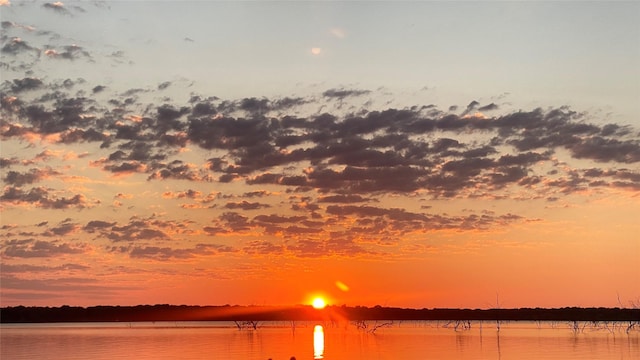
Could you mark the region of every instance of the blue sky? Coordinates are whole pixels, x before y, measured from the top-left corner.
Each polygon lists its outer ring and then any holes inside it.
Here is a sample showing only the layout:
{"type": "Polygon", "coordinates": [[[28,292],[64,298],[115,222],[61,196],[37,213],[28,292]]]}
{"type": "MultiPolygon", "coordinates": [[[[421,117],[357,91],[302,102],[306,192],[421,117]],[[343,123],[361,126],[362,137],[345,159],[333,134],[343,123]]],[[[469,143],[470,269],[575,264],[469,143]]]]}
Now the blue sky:
{"type": "Polygon", "coordinates": [[[439,106],[464,105],[473,100],[496,98],[508,92],[507,101],[521,106],[570,105],[613,112],[629,123],[638,110],[640,48],[638,44],[638,4],[633,2],[326,2],[295,2],[119,1],[100,3],[80,3],[87,11],[74,10],[69,2],[66,15],[54,17],[48,8],[14,2],[11,8],[3,8],[3,13],[24,24],[38,24],[82,45],[90,44],[103,56],[120,50],[129,66],[113,66],[100,59],[108,78],[118,82],[141,80],[152,84],[159,79],[193,81],[195,88],[226,97],[281,95],[310,90],[313,85],[324,87],[349,86],[370,89],[383,87],[397,94],[397,101],[437,101],[439,106]],[[432,91],[410,97],[424,87],[432,91]],[[310,54],[313,47],[322,49],[318,56],[310,54]]]}

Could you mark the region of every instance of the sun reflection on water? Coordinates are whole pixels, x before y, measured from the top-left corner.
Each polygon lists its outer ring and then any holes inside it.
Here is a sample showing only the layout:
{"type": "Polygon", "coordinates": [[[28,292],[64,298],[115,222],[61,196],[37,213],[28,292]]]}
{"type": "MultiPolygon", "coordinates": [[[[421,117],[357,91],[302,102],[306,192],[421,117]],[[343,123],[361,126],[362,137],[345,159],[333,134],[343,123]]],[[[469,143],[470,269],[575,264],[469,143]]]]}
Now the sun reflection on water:
{"type": "Polygon", "coordinates": [[[316,325],[314,328],[313,338],[314,352],[314,359],[323,359],[324,357],[324,336],[323,327],[320,325],[316,325]]]}

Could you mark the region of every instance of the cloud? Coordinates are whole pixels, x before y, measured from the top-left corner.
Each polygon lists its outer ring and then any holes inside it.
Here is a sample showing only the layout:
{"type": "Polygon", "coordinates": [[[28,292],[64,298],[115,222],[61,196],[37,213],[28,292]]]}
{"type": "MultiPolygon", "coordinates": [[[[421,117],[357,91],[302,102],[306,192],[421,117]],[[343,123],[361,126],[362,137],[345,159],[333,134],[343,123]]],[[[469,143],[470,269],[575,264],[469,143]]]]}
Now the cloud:
{"type": "Polygon", "coordinates": [[[79,230],[80,226],[72,221],[71,219],[66,219],[61,222],[56,226],[49,228],[41,235],[51,237],[61,236],[65,236],[73,233],[79,230]]]}
{"type": "Polygon", "coordinates": [[[121,226],[115,225],[101,232],[101,236],[114,242],[148,240],[156,240],[169,239],[169,236],[163,231],[156,226],[154,224],[150,219],[144,219],[136,217],[132,217],[129,222],[130,223],[121,226]]]}
{"type": "Polygon", "coordinates": [[[349,203],[366,202],[370,201],[370,200],[359,195],[330,195],[326,196],[320,196],[317,201],[319,202],[342,203],[349,203]]]}
{"type": "Polygon", "coordinates": [[[16,55],[23,52],[34,52],[39,55],[40,54],[40,50],[36,48],[31,46],[25,41],[18,37],[14,37],[1,48],[0,51],[2,53],[12,55],[16,55]]]}
{"type": "Polygon", "coordinates": [[[21,162],[18,157],[7,158],[3,157],[1,158],[0,159],[0,168],[7,168],[12,166],[13,165],[21,164],[19,163],[21,162]]]}
{"type": "Polygon", "coordinates": [[[16,206],[25,205],[31,205],[45,209],[59,209],[76,208],[81,209],[91,207],[94,205],[89,203],[85,196],[81,194],[74,195],[70,197],[57,197],[51,194],[50,189],[43,187],[35,187],[28,190],[24,190],[20,187],[10,186],[6,186],[0,198],[2,200],[9,204],[16,206]]]}
{"type": "Polygon", "coordinates": [[[81,230],[91,234],[96,234],[98,239],[106,239],[112,242],[127,242],[144,243],[165,240],[170,240],[172,237],[184,235],[191,235],[195,232],[190,229],[190,221],[181,221],[163,220],[154,214],[148,217],[132,216],[126,224],[122,224],[113,221],[97,220],[89,221],[81,230]]]}
{"type": "Polygon", "coordinates": [[[86,252],[87,248],[82,245],[76,245],[58,240],[52,241],[46,241],[30,239],[24,240],[10,240],[2,244],[2,255],[11,258],[47,258],[67,255],[80,254],[86,252]]]}
{"type": "Polygon", "coordinates": [[[256,216],[253,220],[258,223],[274,223],[278,224],[283,223],[290,223],[288,222],[296,223],[306,219],[306,216],[290,216],[290,217],[272,214],[270,215],[260,215],[256,216]]]}
{"type": "Polygon", "coordinates": [[[189,190],[184,191],[180,192],[167,192],[163,193],[163,197],[168,198],[183,198],[198,199],[202,197],[202,192],[189,189],[189,190]]]}
{"type": "Polygon", "coordinates": [[[378,256],[375,252],[364,247],[356,243],[353,238],[342,236],[334,232],[328,240],[322,240],[302,239],[293,244],[287,246],[287,251],[289,251],[300,257],[324,257],[343,256],[352,257],[360,255],[378,256]]]}
{"type": "Polygon", "coordinates": [[[355,97],[365,95],[370,93],[370,90],[344,89],[328,89],[322,93],[322,96],[329,98],[336,98],[340,100],[343,100],[348,97],[355,97]]]}
{"type": "Polygon", "coordinates": [[[269,255],[282,254],[286,248],[282,245],[277,245],[271,242],[262,240],[255,240],[247,243],[242,249],[243,252],[252,255],[269,255]]]}
{"type": "Polygon", "coordinates": [[[269,206],[271,205],[255,202],[251,202],[244,201],[240,202],[229,202],[225,204],[224,208],[234,210],[232,209],[250,210],[254,210],[271,207],[269,206]]]}
{"type": "Polygon", "coordinates": [[[204,169],[198,169],[195,165],[183,163],[181,160],[175,160],[167,164],[163,163],[154,163],[154,170],[148,178],[149,180],[160,179],[164,180],[171,179],[195,181],[204,181],[206,182],[213,181],[212,177],[206,173],[204,169]]]}
{"type": "Polygon", "coordinates": [[[57,1],[58,2],[54,2],[44,3],[42,6],[47,9],[49,9],[61,14],[66,14],[64,15],[70,14],[69,10],[65,7],[64,3],[57,1]]]}
{"type": "Polygon", "coordinates": [[[25,78],[21,79],[15,79],[11,82],[5,81],[4,87],[9,87],[12,92],[16,93],[20,93],[26,91],[36,90],[43,87],[44,83],[40,79],[34,78],[25,78]]]}
{"type": "Polygon", "coordinates": [[[599,136],[594,136],[580,141],[573,142],[567,146],[571,151],[574,157],[579,159],[583,158],[590,159],[600,162],[609,162],[613,161],[623,163],[635,163],[640,161],[640,140],[635,140],[631,139],[622,141],[617,139],[607,138],[599,136]]]}
{"type": "Polygon", "coordinates": [[[483,112],[496,110],[499,109],[499,106],[494,103],[490,103],[490,104],[483,106],[479,107],[478,110],[479,111],[483,112]]]}
{"type": "Polygon", "coordinates": [[[1,270],[3,274],[11,274],[20,275],[26,273],[51,273],[67,271],[68,272],[81,271],[85,271],[91,269],[88,266],[80,264],[69,263],[57,266],[36,265],[24,264],[6,264],[2,263],[1,266],[1,270]]]}
{"type": "MultiPolygon", "coordinates": [[[[434,197],[470,196],[474,191],[480,194],[511,186],[533,187],[537,184],[555,184],[548,174],[540,173],[540,164],[548,163],[558,149],[567,150],[573,158],[609,163],[633,164],[640,161],[640,144],[630,128],[614,124],[598,125],[584,122],[584,115],[563,107],[545,110],[520,111],[489,117],[457,115],[440,111],[431,105],[425,113],[424,107],[363,111],[357,114],[325,113],[300,117],[288,115],[311,101],[301,98],[246,98],[231,101],[193,96],[188,104],[149,105],[142,116],[116,112],[123,104],[118,100],[102,119],[88,114],[100,109],[109,109],[109,104],[97,105],[95,100],[58,93],[51,104],[32,104],[14,101],[6,108],[17,121],[5,122],[2,128],[3,138],[49,137],[62,144],[95,143],[101,148],[116,148],[108,157],[91,161],[92,165],[117,175],[146,174],[149,181],[178,180],[197,182],[222,182],[243,181],[249,185],[274,185],[306,191],[315,190],[323,194],[346,191],[354,195],[371,193],[409,193],[424,191],[434,197]],[[178,157],[182,149],[216,151],[223,156],[209,158],[203,166],[183,161],[178,157]],[[231,115],[236,112],[250,114],[249,118],[231,115]],[[477,134],[477,140],[470,142],[470,134],[477,134]],[[282,172],[287,167],[298,170],[282,172]],[[229,115],[221,115],[223,108],[229,115]]],[[[372,93],[367,90],[329,89],[323,93],[322,100],[343,99],[372,93]]],[[[31,87],[32,81],[23,79],[4,84],[9,93],[2,99],[9,99],[14,92],[31,87]]],[[[121,95],[132,96],[148,91],[141,88],[132,88],[121,95]]],[[[476,100],[467,105],[465,113],[482,108],[476,100]]],[[[59,85],[39,83],[38,88],[59,85]]]]}
{"type": "Polygon", "coordinates": [[[24,185],[35,183],[52,176],[61,175],[61,173],[53,170],[50,168],[46,168],[42,169],[31,169],[30,171],[22,173],[15,171],[8,171],[5,176],[2,180],[7,184],[14,185],[20,187],[24,185]]]}
{"type": "MultiPolygon", "coordinates": [[[[494,103],[484,104],[476,101],[444,111],[435,106],[418,104],[404,108],[358,103],[364,95],[375,100],[381,91],[339,87],[303,97],[245,97],[233,100],[190,93],[186,102],[162,95],[179,85],[169,81],[151,85],[135,84],[123,92],[81,80],[48,80],[34,71],[2,83],[1,139],[15,145],[25,140],[33,149],[28,157],[8,156],[0,159],[5,186],[0,198],[7,207],[22,206],[50,209],[80,209],[97,205],[80,193],[70,194],[35,184],[51,177],[77,173],[80,167],[46,168],[40,163],[63,159],[70,154],[54,149],[82,147],[91,171],[106,171],[110,182],[125,174],[135,180],[157,182],[166,209],[207,209],[213,213],[209,224],[196,226],[178,221],[163,223],[156,218],[131,217],[127,220],[95,219],[83,225],[73,221],[44,226],[30,237],[46,238],[83,232],[94,239],[111,242],[116,250],[135,258],[152,260],[185,259],[216,254],[216,249],[173,244],[172,240],[191,233],[208,237],[265,236],[258,241],[244,240],[237,248],[248,254],[290,253],[299,256],[374,256],[404,235],[446,230],[481,231],[527,220],[515,214],[443,214],[428,206],[415,210],[385,207],[383,199],[545,199],[549,201],[589,190],[639,191],[640,176],[636,166],[640,160],[640,142],[635,128],[591,119],[596,116],[562,107],[506,111],[494,103]],[[229,194],[219,189],[247,188],[246,192],[229,194]]],[[[92,59],[88,49],[71,45],[47,47],[47,55],[63,60],[92,59]]],[[[1,51],[9,58],[39,51],[19,38],[6,38],[1,51]]],[[[139,194],[126,205],[134,206],[147,195],[139,194]]],[[[58,62],[55,66],[72,66],[72,62],[58,62]]],[[[119,201],[123,197],[109,196],[108,201],[119,201]]]]}
{"type": "Polygon", "coordinates": [[[45,50],[44,53],[48,57],[57,59],[74,60],[81,58],[91,59],[90,53],[81,47],[74,44],[72,45],[63,46],[61,50],[58,50],[51,48],[45,50]]]}
{"type": "Polygon", "coordinates": [[[160,261],[164,261],[190,259],[199,256],[210,256],[222,253],[234,252],[234,249],[226,245],[208,244],[199,244],[192,248],[175,248],[165,247],[147,246],[141,247],[137,246],[133,247],[129,253],[131,258],[146,259],[150,259],[160,261]]]}
{"type": "Polygon", "coordinates": [[[160,90],[164,90],[168,88],[172,83],[170,81],[166,81],[159,84],[158,83],[157,89],[160,90]]]}
{"type": "Polygon", "coordinates": [[[101,220],[92,220],[87,223],[83,228],[84,231],[91,233],[93,233],[100,230],[105,229],[111,228],[117,224],[116,222],[109,222],[101,220]]]}
{"type": "Polygon", "coordinates": [[[45,279],[22,278],[18,276],[3,273],[1,278],[3,290],[6,289],[12,290],[3,293],[3,298],[18,299],[19,302],[37,299],[50,303],[51,299],[61,298],[71,293],[74,296],[87,296],[91,298],[99,298],[107,296],[114,296],[121,290],[132,290],[132,287],[128,288],[120,286],[108,285],[98,279],[90,278],[68,277],[49,277],[45,279]]]}

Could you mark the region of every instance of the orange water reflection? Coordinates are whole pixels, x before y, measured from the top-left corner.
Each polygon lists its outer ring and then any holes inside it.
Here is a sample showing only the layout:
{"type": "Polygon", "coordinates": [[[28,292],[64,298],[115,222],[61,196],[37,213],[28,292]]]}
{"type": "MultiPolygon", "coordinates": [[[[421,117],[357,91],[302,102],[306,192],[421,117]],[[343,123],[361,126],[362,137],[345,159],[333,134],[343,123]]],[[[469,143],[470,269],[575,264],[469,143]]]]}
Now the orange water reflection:
{"type": "Polygon", "coordinates": [[[0,359],[25,360],[40,359],[91,360],[133,359],[140,360],[175,359],[195,360],[224,359],[231,360],[262,359],[285,360],[294,356],[299,360],[314,358],[324,360],[361,359],[396,360],[401,359],[423,359],[427,353],[430,359],[454,360],[497,359],[539,360],[594,359],[640,359],[640,331],[625,332],[626,323],[606,324],[607,328],[596,328],[592,323],[585,323],[585,328],[576,334],[565,322],[549,323],[517,322],[502,323],[499,333],[493,322],[474,322],[468,330],[457,330],[445,322],[404,321],[393,326],[381,328],[374,333],[358,329],[350,323],[274,323],[265,322],[257,329],[238,330],[232,322],[84,323],[52,324],[0,324],[0,359]]]}
{"type": "Polygon", "coordinates": [[[324,328],[320,325],[316,325],[314,328],[313,337],[314,359],[324,359],[324,328]]]}

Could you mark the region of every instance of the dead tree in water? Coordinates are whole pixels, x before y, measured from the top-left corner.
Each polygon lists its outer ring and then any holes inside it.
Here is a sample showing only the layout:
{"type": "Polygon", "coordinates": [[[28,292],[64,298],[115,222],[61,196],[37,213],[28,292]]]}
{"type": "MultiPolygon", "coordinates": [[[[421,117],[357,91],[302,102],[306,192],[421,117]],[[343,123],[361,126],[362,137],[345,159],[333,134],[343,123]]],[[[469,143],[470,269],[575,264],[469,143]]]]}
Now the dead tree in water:
{"type": "Polygon", "coordinates": [[[259,325],[259,321],[234,321],[234,323],[238,329],[238,330],[249,329],[257,330],[257,329],[259,325]]]}
{"type": "Polygon", "coordinates": [[[443,327],[447,328],[453,324],[453,329],[456,331],[463,330],[470,330],[471,328],[471,321],[469,320],[456,320],[454,321],[450,321],[446,323],[443,327]]]}
{"type": "Polygon", "coordinates": [[[380,324],[377,320],[371,327],[369,323],[364,320],[359,320],[354,322],[354,324],[358,330],[361,330],[370,333],[374,333],[380,328],[389,327],[393,325],[393,321],[381,322],[380,324]]]}
{"type": "Polygon", "coordinates": [[[581,326],[580,322],[575,320],[573,320],[570,324],[571,329],[574,334],[579,334],[577,333],[583,332],[586,325],[586,323],[581,326]]]}

